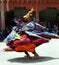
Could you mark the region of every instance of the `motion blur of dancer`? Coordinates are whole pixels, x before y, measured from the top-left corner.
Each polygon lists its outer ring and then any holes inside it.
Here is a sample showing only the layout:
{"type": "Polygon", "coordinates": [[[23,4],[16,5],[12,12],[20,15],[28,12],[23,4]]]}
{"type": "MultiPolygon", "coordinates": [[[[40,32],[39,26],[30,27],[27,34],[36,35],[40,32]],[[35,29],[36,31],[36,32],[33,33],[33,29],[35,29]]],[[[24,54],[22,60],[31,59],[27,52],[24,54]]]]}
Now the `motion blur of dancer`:
{"type": "MultiPolygon", "coordinates": [[[[36,54],[34,55],[38,57],[38,55],[35,51],[35,49],[36,45],[32,43],[30,44],[24,44],[22,45],[23,42],[21,41],[23,41],[29,40],[27,38],[23,40],[23,38],[27,37],[22,34],[22,30],[23,28],[21,27],[25,25],[25,21],[27,20],[18,19],[17,21],[16,19],[14,20],[16,23],[18,25],[13,27],[11,33],[4,39],[4,43],[5,41],[6,43],[8,47],[8,48],[3,49],[6,51],[24,51],[28,58],[29,57],[31,56],[26,52],[28,51],[34,53],[32,54],[36,54]],[[15,44],[13,43],[16,39],[17,40],[21,42],[21,44],[16,46],[12,44],[15,44]],[[24,21],[24,22],[23,23],[23,21],[24,21]],[[23,36],[20,36],[21,35],[23,36]]],[[[26,43],[30,43],[31,42],[27,41],[26,43]]],[[[27,25],[27,22],[26,23],[27,25]]]]}
{"type": "Polygon", "coordinates": [[[39,56],[36,52],[35,48],[40,45],[44,43],[49,42],[51,38],[46,37],[42,36],[41,37],[42,30],[46,30],[46,27],[43,26],[39,24],[35,21],[35,17],[33,17],[33,12],[36,11],[32,8],[23,18],[23,20],[19,20],[19,22],[15,21],[17,22],[17,26],[13,27],[13,28],[12,32],[8,35],[6,39],[4,39],[4,43],[5,41],[6,43],[8,47],[8,48],[3,49],[6,51],[14,51],[21,52],[25,52],[26,56],[24,57],[28,57],[31,58],[29,54],[27,53],[30,52],[34,54],[34,58],[37,59],[39,56]]]}

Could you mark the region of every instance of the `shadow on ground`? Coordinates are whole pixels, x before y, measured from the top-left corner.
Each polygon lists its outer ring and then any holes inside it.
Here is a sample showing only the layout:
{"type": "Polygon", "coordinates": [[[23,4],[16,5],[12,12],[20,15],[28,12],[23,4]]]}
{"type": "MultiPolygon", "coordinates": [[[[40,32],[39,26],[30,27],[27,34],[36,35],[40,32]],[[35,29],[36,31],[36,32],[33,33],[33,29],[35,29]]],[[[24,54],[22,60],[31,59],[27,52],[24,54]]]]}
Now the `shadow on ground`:
{"type": "Polygon", "coordinates": [[[26,63],[30,63],[43,62],[48,61],[56,59],[59,59],[59,58],[47,57],[40,57],[37,59],[32,58],[34,57],[30,58],[20,57],[22,58],[15,58],[7,60],[7,61],[12,62],[17,62],[26,63]]]}

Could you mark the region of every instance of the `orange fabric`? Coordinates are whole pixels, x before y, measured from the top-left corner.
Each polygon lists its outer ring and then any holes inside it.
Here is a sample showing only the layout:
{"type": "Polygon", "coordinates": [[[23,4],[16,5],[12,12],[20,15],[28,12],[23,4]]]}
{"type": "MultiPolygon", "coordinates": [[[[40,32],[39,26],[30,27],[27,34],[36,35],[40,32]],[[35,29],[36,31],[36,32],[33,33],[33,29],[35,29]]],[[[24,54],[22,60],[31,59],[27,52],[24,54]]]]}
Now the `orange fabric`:
{"type": "Polygon", "coordinates": [[[34,44],[27,44],[29,45],[25,45],[17,46],[15,49],[15,51],[20,52],[18,51],[23,51],[34,52],[35,50],[36,45],[34,44]]]}

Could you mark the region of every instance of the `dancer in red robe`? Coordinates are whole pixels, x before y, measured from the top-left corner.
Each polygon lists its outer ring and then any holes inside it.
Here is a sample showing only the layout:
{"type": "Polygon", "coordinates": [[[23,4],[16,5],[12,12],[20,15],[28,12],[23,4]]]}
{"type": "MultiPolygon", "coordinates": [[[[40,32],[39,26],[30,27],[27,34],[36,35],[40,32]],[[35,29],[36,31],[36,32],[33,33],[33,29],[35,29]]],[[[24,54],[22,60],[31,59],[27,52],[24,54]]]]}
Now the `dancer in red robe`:
{"type": "Polygon", "coordinates": [[[42,36],[44,37],[41,36],[42,34],[41,30],[45,30],[47,28],[43,26],[42,26],[36,22],[32,19],[34,17],[31,17],[32,13],[34,10],[35,9],[30,9],[32,10],[28,12],[24,17],[24,18],[26,22],[27,23],[23,26],[22,27],[21,29],[22,31],[21,35],[18,35],[22,37],[22,39],[18,39],[12,40],[6,44],[8,45],[6,46],[10,46],[7,48],[3,50],[8,51],[13,51],[22,52],[26,52],[24,53],[28,56],[26,57],[30,57],[30,54],[29,56],[28,52],[32,52],[34,54],[34,58],[38,58],[40,56],[36,53],[35,49],[36,47],[44,43],[45,43],[49,42],[51,38],[46,37],[42,36]],[[39,33],[39,34],[38,35],[38,33],[39,33]]]}

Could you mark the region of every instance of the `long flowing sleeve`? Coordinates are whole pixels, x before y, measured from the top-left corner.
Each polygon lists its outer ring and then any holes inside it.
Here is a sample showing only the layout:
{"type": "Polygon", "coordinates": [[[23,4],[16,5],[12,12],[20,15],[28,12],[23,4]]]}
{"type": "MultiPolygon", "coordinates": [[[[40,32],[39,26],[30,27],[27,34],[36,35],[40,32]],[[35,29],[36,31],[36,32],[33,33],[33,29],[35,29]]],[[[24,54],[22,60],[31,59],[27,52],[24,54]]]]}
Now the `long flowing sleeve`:
{"type": "Polygon", "coordinates": [[[41,29],[45,29],[47,28],[43,26],[37,23],[36,22],[36,26],[40,27],[38,28],[41,29]]]}

